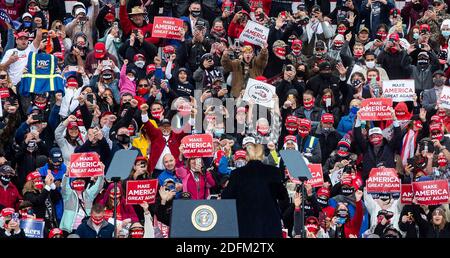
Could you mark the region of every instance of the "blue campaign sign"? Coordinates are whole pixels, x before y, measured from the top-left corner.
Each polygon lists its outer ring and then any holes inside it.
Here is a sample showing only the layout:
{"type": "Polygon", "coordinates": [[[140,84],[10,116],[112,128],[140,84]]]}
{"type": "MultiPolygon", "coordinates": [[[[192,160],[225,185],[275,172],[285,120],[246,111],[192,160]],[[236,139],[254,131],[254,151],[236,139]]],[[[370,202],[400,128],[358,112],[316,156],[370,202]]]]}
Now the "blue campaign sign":
{"type": "Polygon", "coordinates": [[[24,232],[27,238],[44,238],[44,226],[45,222],[44,221],[40,221],[29,219],[25,219],[27,220],[21,220],[20,223],[20,228],[25,231],[24,232]]]}
{"type": "Polygon", "coordinates": [[[4,9],[0,9],[0,19],[9,24],[11,23],[11,19],[7,13],[4,9]]]}

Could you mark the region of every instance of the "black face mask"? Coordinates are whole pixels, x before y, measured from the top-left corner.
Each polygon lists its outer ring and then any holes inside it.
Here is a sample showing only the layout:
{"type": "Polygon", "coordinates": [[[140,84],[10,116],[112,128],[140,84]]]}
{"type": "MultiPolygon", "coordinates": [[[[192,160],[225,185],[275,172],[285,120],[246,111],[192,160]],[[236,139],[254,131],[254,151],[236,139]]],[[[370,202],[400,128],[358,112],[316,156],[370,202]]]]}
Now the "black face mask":
{"type": "Polygon", "coordinates": [[[354,191],[353,187],[348,188],[346,187],[341,187],[341,194],[344,195],[348,196],[354,193],[354,191]]]}
{"type": "Polygon", "coordinates": [[[328,206],[328,198],[325,198],[317,197],[317,203],[319,203],[319,206],[324,207],[328,206]]]}
{"type": "Polygon", "coordinates": [[[428,66],[429,62],[429,60],[425,59],[418,59],[417,62],[418,66],[422,66],[423,67],[428,66]]]}
{"type": "Polygon", "coordinates": [[[130,136],[124,134],[122,135],[117,135],[116,138],[118,142],[122,144],[126,144],[130,143],[130,136]]]}
{"type": "Polygon", "coordinates": [[[0,178],[0,182],[5,186],[9,184],[11,180],[11,177],[10,176],[2,175],[0,178]]]}
{"type": "Polygon", "coordinates": [[[108,74],[103,74],[102,77],[104,80],[108,80],[112,78],[112,74],[106,73],[108,74]]]}
{"type": "Polygon", "coordinates": [[[199,11],[192,11],[190,12],[192,16],[196,18],[200,16],[201,12],[199,11]]]}
{"type": "Polygon", "coordinates": [[[296,75],[297,75],[298,78],[305,78],[306,73],[304,72],[306,71],[297,71],[296,75]]]}

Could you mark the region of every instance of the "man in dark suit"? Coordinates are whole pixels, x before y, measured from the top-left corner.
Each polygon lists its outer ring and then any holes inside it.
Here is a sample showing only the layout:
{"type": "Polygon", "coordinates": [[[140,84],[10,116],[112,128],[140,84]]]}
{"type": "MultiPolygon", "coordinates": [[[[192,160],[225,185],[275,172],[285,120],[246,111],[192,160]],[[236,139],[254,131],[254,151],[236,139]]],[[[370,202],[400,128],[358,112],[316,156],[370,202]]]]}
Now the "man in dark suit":
{"type": "Polygon", "coordinates": [[[438,109],[438,100],[442,91],[444,85],[446,81],[445,73],[441,70],[440,70],[433,73],[433,83],[434,87],[423,92],[423,97],[422,104],[426,111],[431,113],[432,112],[438,109]]]}
{"type": "Polygon", "coordinates": [[[276,237],[281,238],[282,236],[281,213],[279,203],[288,202],[288,196],[287,191],[282,182],[284,177],[280,170],[273,166],[263,164],[264,152],[263,146],[259,144],[250,144],[247,148],[247,158],[249,161],[247,165],[232,171],[229,183],[222,193],[222,199],[236,199],[237,210],[239,230],[239,237],[258,238],[272,238],[276,237]]]}

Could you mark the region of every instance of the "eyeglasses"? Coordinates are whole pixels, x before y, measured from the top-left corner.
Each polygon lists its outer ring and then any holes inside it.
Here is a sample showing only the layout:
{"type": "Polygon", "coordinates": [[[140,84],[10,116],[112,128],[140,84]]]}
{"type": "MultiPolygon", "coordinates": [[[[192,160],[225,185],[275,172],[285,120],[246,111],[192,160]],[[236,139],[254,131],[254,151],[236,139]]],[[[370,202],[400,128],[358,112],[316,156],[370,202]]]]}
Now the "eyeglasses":
{"type": "Polygon", "coordinates": [[[149,87],[149,85],[147,84],[139,84],[138,87],[149,87]]]}

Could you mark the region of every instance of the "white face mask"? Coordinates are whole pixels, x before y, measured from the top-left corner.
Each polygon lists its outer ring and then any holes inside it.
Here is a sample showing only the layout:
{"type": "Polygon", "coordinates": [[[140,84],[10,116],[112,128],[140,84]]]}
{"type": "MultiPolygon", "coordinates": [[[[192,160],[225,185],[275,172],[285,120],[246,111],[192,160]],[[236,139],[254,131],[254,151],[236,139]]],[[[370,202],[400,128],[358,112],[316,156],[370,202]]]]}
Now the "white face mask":
{"type": "Polygon", "coordinates": [[[371,69],[372,68],[376,67],[375,66],[375,61],[366,61],[366,66],[371,69]]]}
{"type": "Polygon", "coordinates": [[[142,68],[144,67],[145,63],[145,61],[136,61],[135,64],[137,67],[142,68]]]}
{"type": "Polygon", "coordinates": [[[135,77],[133,76],[127,76],[127,77],[130,81],[134,81],[135,79],[135,77]]]}

